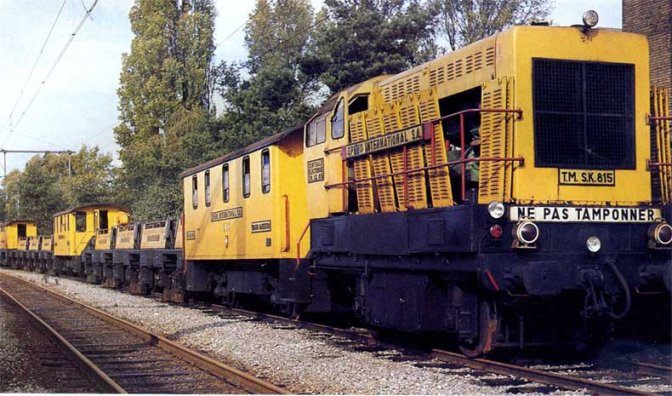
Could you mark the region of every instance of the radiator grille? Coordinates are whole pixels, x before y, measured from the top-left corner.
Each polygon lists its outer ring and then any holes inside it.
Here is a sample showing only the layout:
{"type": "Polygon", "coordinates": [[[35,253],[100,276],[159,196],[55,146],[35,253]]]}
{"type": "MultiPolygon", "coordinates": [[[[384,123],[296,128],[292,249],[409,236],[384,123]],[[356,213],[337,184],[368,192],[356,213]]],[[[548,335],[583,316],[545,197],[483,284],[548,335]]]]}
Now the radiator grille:
{"type": "Polygon", "coordinates": [[[533,59],[533,68],[535,151],[535,164],[539,167],[633,169],[635,164],[634,149],[634,66],[627,64],[615,64],[542,59],[533,59]]]}

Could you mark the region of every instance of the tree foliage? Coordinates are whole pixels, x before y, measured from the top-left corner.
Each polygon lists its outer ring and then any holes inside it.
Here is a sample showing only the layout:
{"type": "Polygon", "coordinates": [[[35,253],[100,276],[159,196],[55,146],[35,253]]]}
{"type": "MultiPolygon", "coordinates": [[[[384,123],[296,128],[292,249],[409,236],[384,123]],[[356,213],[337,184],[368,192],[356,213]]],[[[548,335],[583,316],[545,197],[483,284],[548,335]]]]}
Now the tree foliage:
{"type": "Polygon", "coordinates": [[[439,12],[443,32],[452,50],[454,50],[504,30],[516,24],[527,24],[536,20],[543,20],[549,15],[552,4],[550,0],[432,0],[434,6],[439,12]]]}
{"type": "Polygon", "coordinates": [[[31,219],[37,221],[41,233],[51,233],[51,215],[64,209],[90,203],[109,201],[112,195],[112,182],[114,174],[111,156],[101,153],[98,147],[88,148],[84,146],[74,155],[60,154],[50,154],[32,157],[27,163],[23,171],[15,170],[9,173],[3,181],[4,196],[3,201],[4,221],[19,219],[31,219]]]}
{"type": "Polygon", "coordinates": [[[435,57],[437,48],[433,40],[432,22],[437,9],[417,0],[325,0],[324,6],[316,18],[320,26],[315,29],[309,53],[304,60],[302,65],[306,74],[318,76],[320,80],[333,93],[373,77],[385,74],[397,73],[435,57]]]}
{"type": "Polygon", "coordinates": [[[219,120],[223,149],[228,150],[237,149],[288,127],[294,126],[307,118],[314,108],[308,98],[316,88],[316,80],[302,72],[300,66],[311,31],[312,17],[312,8],[308,0],[278,0],[272,4],[269,0],[258,0],[245,29],[245,43],[248,50],[248,60],[243,63],[233,63],[221,62],[216,69],[216,88],[224,102],[224,111],[219,120]]]}
{"type": "Polygon", "coordinates": [[[210,158],[213,154],[215,136],[212,125],[211,103],[210,66],[214,51],[213,36],[215,11],[212,0],[138,0],[132,7],[129,16],[134,37],[129,54],[124,54],[118,94],[119,98],[120,123],[115,129],[115,136],[120,148],[119,155],[122,162],[118,183],[119,191],[118,200],[130,205],[138,219],[148,219],[154,215],[161,217],[180,213],[181,203],[180,187],[177,176],[181,170],[210,158]],[[167,200],[169,204],[149,213],[144,208],[151,208],[154,202],[167,200]]]}

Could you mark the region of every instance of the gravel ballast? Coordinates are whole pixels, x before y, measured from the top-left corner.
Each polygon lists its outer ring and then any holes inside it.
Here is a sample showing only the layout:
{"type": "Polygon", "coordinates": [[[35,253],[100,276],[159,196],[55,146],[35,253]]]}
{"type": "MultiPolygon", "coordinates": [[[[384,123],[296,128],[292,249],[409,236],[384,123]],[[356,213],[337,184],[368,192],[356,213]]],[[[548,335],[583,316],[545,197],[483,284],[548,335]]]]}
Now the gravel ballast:
{"type": "Polygon", "coordinates": [[[295,393],[362,394],[505,394],[509,392],[520,392],[524,385],[512,390],[510,386],[485,386],[487,380],[504,377],[475,375],[468,369],[450,369],[439,367],[418,367],[411,361],[392,361],[385,355],[395,355],[393,350],[382,354],[348,348],[348,341],[341,339],[334,343],[334,337],[308,330],[279,328],[269,323],[254,321],[247,317],[213,315],[199,310],[162,303],[157,301],[67,279],[49,277],[39,274],[0,269],[0,273],[10,274],[49,288],[174,340],[233,366],[282,386],[295,393]]]}

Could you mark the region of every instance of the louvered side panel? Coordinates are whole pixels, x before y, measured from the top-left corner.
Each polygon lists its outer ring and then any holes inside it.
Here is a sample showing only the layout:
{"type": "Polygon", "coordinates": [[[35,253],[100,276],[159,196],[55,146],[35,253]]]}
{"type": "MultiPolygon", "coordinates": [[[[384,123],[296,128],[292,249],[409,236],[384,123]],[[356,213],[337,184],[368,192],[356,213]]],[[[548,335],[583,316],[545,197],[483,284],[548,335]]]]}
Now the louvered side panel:
{"type": "MultiPolygon", "coordinates": [[[[374,213],[373,184],[370,180],[357,182],[355,185],[359,213],[374,213]]],[[[350,131],[351,141],[354,143],[366,140],[367,137],[365,127],[364,113],[358,113],[350,117],[350,131]]],[[[371,171],[368,157],[362,157],[353,161],[355,176],[357,180],[365,179],[371,177],[371,171]]]]}
{"type": "MultiPolygon", "coordinates": [[[[668,164],[672,161],[670,134],[670,121],[666,120],[658,120],[654,125],[656,132],[657,157],[659,163],[668,164]]],[[[665,204],[672,202],[672,167],[668,166],[660,166],[658,169],[660,183],[661,201],[665,204]]],[[[653,87],[654,111],[653,113],[654,117],[669,117],[669,102],[668,91],[665,89],[653,87]]]]}
{"type": "MultiPolygon", "coordinates": [[[[392,176],[380,178],[375,180],[376,189],[379,206],[382,212],[394,212],[396,209],[392,176]]],[[[366,112],[366,125],[367,135],[369,139],[384,135],[381,112],[377,109],[372,109],[366,112]]],[[[391,175],[391,168],[389,159],[386,152],[376,153],[371,155],[372,166],[374,176],[391,175]]]]}
{"type": "MultiPolygon", "coordinates": [[[[412,208],[419,209],[427,207],[427,197],[425,171],[408,172],[408,206],[412,208]]],[[[416,95],[406,96],[400,103],[399,110],[399,117],[402,129],[408,128],[419,124],[419,116],[417,112],[417,99],[416,95]]],[[[424,168],[424,159],[421,145],[412,145],[407,147],[407,170],[424,168]]],[[[401,186],[395,182],[396,189],[403,188],[403,183],[401,186]]]]}
{"type": "MultiPolygon", "coordinates": [[[[453,205],[453,200],[448,167],[444,166],[439,168],[429,169],[427,173],[429,180],[430,191],[433,207],[444,207],[453,205]]],[[[424,147],[425,160],[428,166],[433,166],[447,163],[446,145],[441,122],[434,124],[434,144],[426,143],[424,147]]],[[[438,100],[438,96],[435,88],[428,91],[421,92],[419,96],[419,110],[421,122],[425,122],[438,119],[440,117],[438,100]]]]}
{"type": "MultiPolygon", "coordinates": [[[[480,141],[480,157],[491,158],[500,158],[505,156],[506,148],[505,132],[506,128],[506,116],[502,113],[481,113],[480,141]]],[[[500,161],[484,161],[479,163],[479,203],[487,203],[495,200],[502,201],[504,196],[504,169],[505,163],[500,161]]],[[[491,82],[485,86],[482,92],[482,108],[491,109],[503,109],[506,102],[505,91],[498,82],[491,82]]]]}
{"type": "MultiPolygon", "coordinates": [[[[398,104],[384,104],[381,108],[384,131],[385,135],[397,131],[402,128],[399,116],[398,104]]],[[[397,209],[403,211],[407,209],[404,205],[405,199],[403,184],[404,179],[403,175],[398,175],[393,177],[394,184],[397,201],[397,209]]],[[[403,151],[400,149],[392,149],[388,154],[390,161],[392,172],[396,174],[403,172],[403,151]]]]}

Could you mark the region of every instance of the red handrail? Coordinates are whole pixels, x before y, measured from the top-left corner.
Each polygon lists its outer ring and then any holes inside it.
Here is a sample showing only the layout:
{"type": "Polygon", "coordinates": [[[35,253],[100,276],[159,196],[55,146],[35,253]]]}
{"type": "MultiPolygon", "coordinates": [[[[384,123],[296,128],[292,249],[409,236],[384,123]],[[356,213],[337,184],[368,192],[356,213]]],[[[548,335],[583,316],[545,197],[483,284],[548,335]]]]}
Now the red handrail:
{"type": "MultiPolygon", "coordinates": [[[[452,165],[459,164],[461,169],[461,196],[464,201],[466,197],[466,164],[472,162],[490,161],[497,162],[517,162],[524,163],[524,157],[489,157],[465,158],[465,144],[464,115],[474,113],[506,113],[517,114],[519,120],[522,116],[522,110],[518,109],[489,109],[468,109],[437,118],[424,123],[411,126],[412,127],[423,126],[423,136],[425,140],[430,140],[431,148],[431,165],[412,169],[408,169],[408,145],[403,145],[403,171],[384,174],[360,179],[352,178],[347,181],[325,185],[325,189],[336,188],[343,188],[351,184],[402,175],[404,176],[403,186],[404,194],[404,206],[409,209],[408,186],[409,173],[413,173],[452,165]],[[460,159],[456,161],[450,161],[443,163],[437,164],[436,153],[436,143],[433,129],[435,124],[441,121],[453,117],[460,117],[460,159]]],[[[343,145],[325,150],[325,155],[338,151],[342,153],[347,145],[343,145]]],[[[392,133],[403,130],[408,128],[404,128],[388,132],[392,133]]],[[[344,157],[343,163],[349,160],[344,157]]],[[[344,171],[343,180],[347,176],[344,171]]]]}
{"type": "Polygon", "coordinates": [[[300,264],[301,254],[300,255],[301,247],[301,243],[303,238],[310,227],[310,221],[308,221],[308,222],[304,228],[297,242],[296,264],[295,269],[296,270],[299,268],[300,264]]]}

